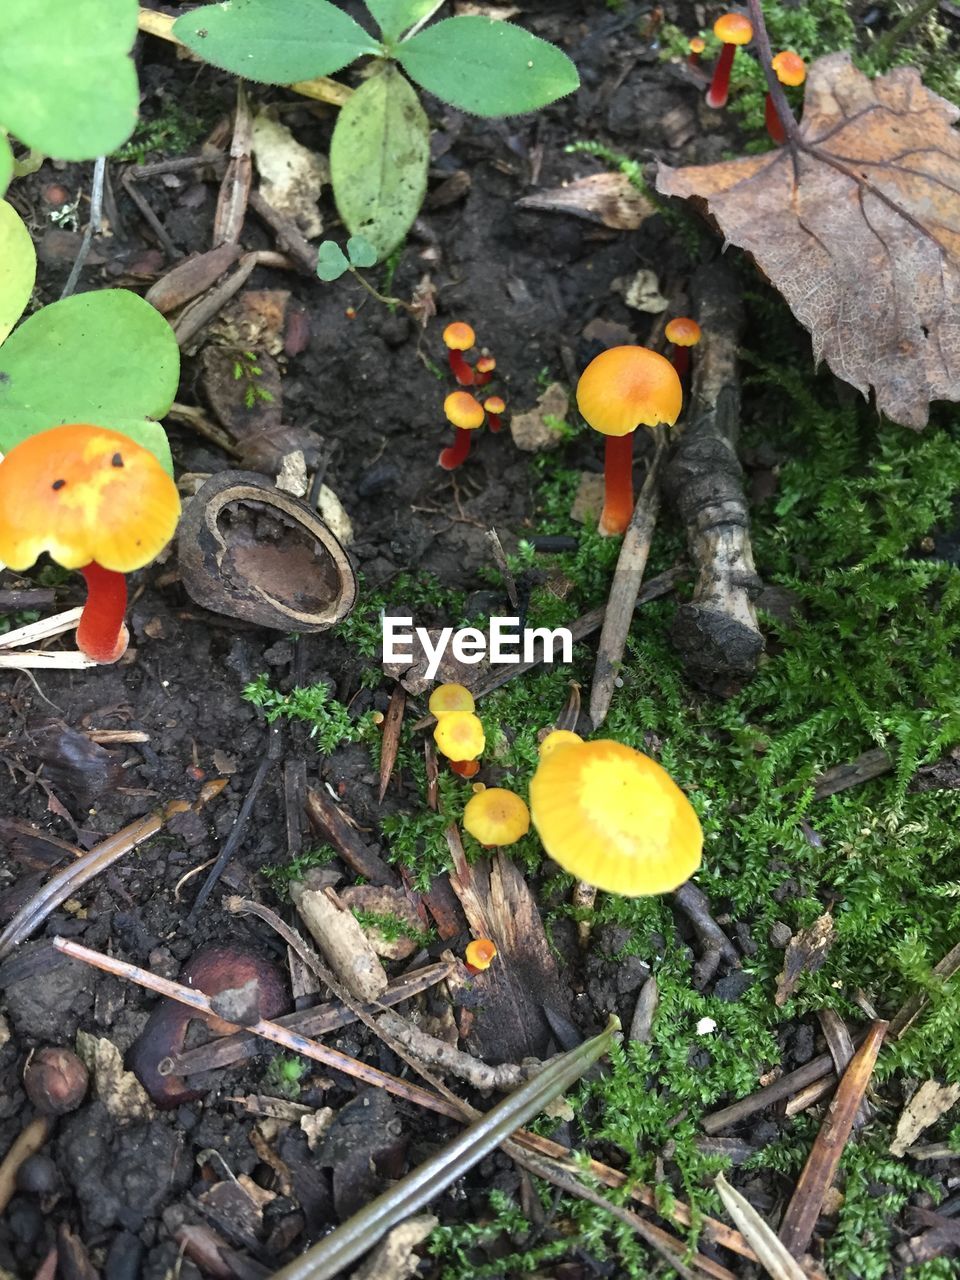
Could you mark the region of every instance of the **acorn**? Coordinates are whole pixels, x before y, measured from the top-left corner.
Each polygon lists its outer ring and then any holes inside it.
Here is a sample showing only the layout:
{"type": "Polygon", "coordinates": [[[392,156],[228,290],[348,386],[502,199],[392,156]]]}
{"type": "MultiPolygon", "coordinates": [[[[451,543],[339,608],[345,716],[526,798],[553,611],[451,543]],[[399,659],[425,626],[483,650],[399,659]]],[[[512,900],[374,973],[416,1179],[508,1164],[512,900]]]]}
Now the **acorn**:
{"type": "Polygon", "coordinates": [[[37,1111],[48,1116],[64,1115],[78,1108],[87,1093],[89,1078],[87,1069],[78,1056],[68,1049],[57,1046],[46,1046],[31,1052],[24,1067],[23,1083],[26,1094],[37,1111]]]}

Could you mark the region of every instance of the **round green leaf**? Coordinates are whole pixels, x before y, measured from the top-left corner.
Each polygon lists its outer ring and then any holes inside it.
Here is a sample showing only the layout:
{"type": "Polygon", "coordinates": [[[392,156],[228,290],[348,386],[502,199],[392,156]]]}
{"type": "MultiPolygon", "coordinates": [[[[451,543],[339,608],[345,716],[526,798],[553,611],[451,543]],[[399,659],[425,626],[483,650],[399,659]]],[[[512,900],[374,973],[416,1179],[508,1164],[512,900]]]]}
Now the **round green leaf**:
{"type": "Polygon", "coordinates": [[[36,276],[36,255],[32,240],[25,225],[13,207],[5,201],[0,201],[0,343],[2,343],[22,314],[31,296],[36,276]]]}
{"type": "Polygon", "coordinates": [[[350,263],[357,268],[368,268],[374,266],[377,260],[376,248],[363,236],[351,236],[346,247],[350,263]]]}
{"type": "Polygon", "coordinates": [[[8,139],[5,133],[0,128],[0,198],[4,195],[9,185],[13,171],[13,156],[8,139]]]}
{"type": "Polygon", "coordinates": [[[0,22],[0,124],[32,148],[59,159],[80,160],[111,153],[131,135],[137,119],[139,94],[136,71],[129,54],[137,33],[138,7],[136,0],[3,0],[0,22]]]}
{"type": "Polygon", "coordinates": [[[331,74],[363,55],[381,53],[380,45],[351,18],[327,0],[226,0],[222,3],[206,5],[180,17],[173,26],[173,34],[198,55],[211,64],[253,81],[284,84],[331,74]]]}
{"type": "Polygon", "coordinates": [[[340,278],[349,268],[349,262],[340,248],[334,241],[322,241],[318,249],[316,272],[319,279],[326,282],[330,282],[340,278]]]}
{"type": "Polygon", "coordinates": [[[106,290],[73,296],[40,309],[15,330],[0,349],[0,453],[36,432],[65,423],[90,423],[131,433],[130,424],[163,417],[174,399],[179,379],[179,349],[167,321],[139,296],[124,290],[106,290]]]}
{"type": "Polygon", "coordinates": [[[534,111],[579,88],[577,67],[560,49],[511,24],[476,15],[444,19],[398,45],[395,55],[408,74],[421,86],[447,103],[480,116],[504,116],[534,111]]]}
{"type": "Polygon", "coordinates": [[[414,90],[391,63],[385,63],[378,73],[364,82],[341,109],[332,137],[330,151],[331,174],[337,209],[352,236],[363,236],[373,247],[380,260],[401,243],[420,209],[426,190],[429,155],[429,124],[414,90]]]}
{"type": "Polygon", "coordinates": [[[439,6],[438,0],[365,0],[366,6],[373,16],[386,40],[395,40],[404,32],[419,22],[439,6]]]}

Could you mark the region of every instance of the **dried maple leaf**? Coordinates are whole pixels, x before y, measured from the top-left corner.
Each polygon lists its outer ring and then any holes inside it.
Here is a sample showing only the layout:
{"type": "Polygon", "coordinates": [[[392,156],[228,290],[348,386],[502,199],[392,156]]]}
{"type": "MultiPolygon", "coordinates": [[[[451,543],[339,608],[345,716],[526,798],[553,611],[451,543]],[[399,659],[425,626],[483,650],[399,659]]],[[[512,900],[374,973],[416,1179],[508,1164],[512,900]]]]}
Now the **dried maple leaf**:
{"type": "Polygon", "coordinates": [[[799,139],[772,152],[713,165],[677,170],[661,164],[656,185],[663,194],[704,199],[728,241],[748,251],[812,335],[815,360],[825,359],[834,372],[867,395],[873,386],[879,411],[913,429],[925,426],[931,399],[960,400],[960,137],[953,129],[959,109],[923,86],[915,69],[901,66],[873,81],[855,68],[845,52],[818,59],[810,68],[799,139]]]}

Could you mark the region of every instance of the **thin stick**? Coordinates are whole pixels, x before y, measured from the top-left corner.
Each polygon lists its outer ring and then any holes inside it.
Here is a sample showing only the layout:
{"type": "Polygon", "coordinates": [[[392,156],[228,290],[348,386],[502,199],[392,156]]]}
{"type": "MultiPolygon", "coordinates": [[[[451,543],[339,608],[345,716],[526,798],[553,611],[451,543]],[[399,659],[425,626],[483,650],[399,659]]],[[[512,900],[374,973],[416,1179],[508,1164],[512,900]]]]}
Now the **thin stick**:
{"type": "Polygon", "coordinates": [[[61,300],[70,296],[74,291],[91,248],[93,236],[99,232],[101,223],[106,159],[103,155],[95,159],[90,202],[90,215],[76,259],[61,294],[61,300]]]}
{"type": "Polygon", "coordinates": [[[783,127],[788,142],[795,144],[800,143],[800,131],[798,123],[787,100],[784,90],[772,66],[773,54],[762,11],[760,0],[748,0],[749,9],[754,38],[770,95],[783,127]]]}
{"type": "Polygon", "coordinates": [[[16,1177],[19,1170],[26,1160],[41,1149],[49,1136],[52,1126],[51,1118],[39,1114],[26,1125],[15,1140],[0,1164],[0,1215],[4,1212],[16,1188],[16,1177]]]}
{"type": "Polygon", "coordinates": [[[590,697],[589,713],[595,729],[599,729],[607,715],[642,582],[659,509],[659,472],[665,449],[665,436],[662,428],[655,428],[655,452],[623,540],[604,617],[590,697]]]}
{"type": "Polygon", "coordinates": [[[227,779],[218,779],[204,784],[196,803],[181,799],[170,802],[159,812],[145,816],[103,841],[45,883],[38,892],[17,913],[0,936],[0,959],[33,933],[59,905],[75,894],[80,888],[137,846],[158,833],[174,815],[192,810],[198,811],[226,787],[227,779]]]}
{"type": "MultiPolygon", "coordinates": [[[[79,651],[60,651],[26,650],[14,653],[7,653],[0,651],[0,668],[25,670],[38,669],[60,669],[83,670],[99,665],[79,651]]],[[[132,652],[128,649],[123,657],[128,657],[132,652]]]]}
{"type": "Polygon", "coordinates": [[[0,649],[16,647],[57,636],[77,627],[83,608],[77,607],[25,625],[10,631],[0,637],[0,649]]]}

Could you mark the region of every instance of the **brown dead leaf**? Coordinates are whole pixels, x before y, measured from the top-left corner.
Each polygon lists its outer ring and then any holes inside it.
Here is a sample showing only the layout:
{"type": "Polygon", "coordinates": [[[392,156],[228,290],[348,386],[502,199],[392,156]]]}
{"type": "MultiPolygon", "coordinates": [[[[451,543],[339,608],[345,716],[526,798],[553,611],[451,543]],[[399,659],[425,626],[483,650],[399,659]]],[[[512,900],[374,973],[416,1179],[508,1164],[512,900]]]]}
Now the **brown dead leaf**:
{"type": "Polygon", "coordinates": [[[799,145],[713,165],[676,169],[660,164],[656,187],[666,195],[703,198],[728,241],[748,251],[811,333],[815,360],[825,359],[834,373],[867,394],[874,388],[878,409],[894,421],[918,429],[926,425],[931,399],[960,400],[960,137],[952,127],[960,110],[923,86],[916,70],[903,65],[872,81],[853,66],[846,52],[821,58],[810,66],[799,145]]]}
{"type": "Polygon", "coordinates": [[[960,1098],[960,1084],[942,1084],[932,1078],[921,1084],[899,1117],[894,1138],[889,1148],[892,1155],[901,1158],[923,1132],[954,1107],[960,1098]]]}
{"type": "Polygon", "coordinates": [[[616,230],[635,230],[656,210],[649,200],[622,173],[601,173],[575,180],[563,186],[547,190],[522,198],[517,202],[519,207],[569,214],[602,224],[616,230]]]}
{"type": "Polygon", "coordinates": [[[781,1007],[792,994],[802,974],[816,972],[823,964],[836,936],[832,916],[828,911],[816,920],[809,928],[792,937],[785,951],[784,968],[777,980],[776,1005],[781,1007]]]}

